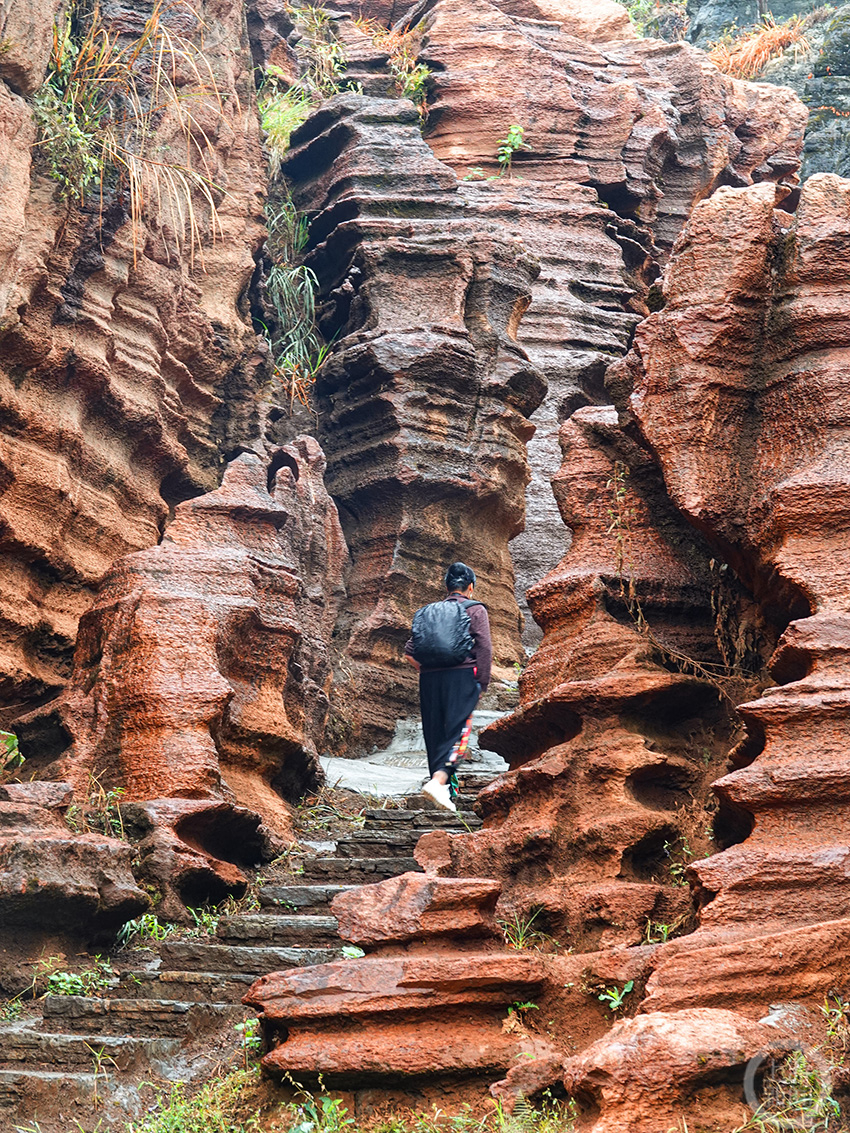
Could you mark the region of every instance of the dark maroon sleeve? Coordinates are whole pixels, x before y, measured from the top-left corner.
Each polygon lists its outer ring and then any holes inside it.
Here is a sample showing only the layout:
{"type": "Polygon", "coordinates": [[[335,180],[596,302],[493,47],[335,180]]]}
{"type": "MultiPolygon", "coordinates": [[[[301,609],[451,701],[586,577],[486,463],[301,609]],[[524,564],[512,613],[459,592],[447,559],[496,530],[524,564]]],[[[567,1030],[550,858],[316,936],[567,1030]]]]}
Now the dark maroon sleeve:
{"type": "Polygon", "coordinates": [[[492,647],[488,614],[484,605],[477,605],[468,608],[471,629],[475,642],[475,651],[477,679],[481,686],[482,693],[486,691],[491,679],[492,655],[492,647]]]}

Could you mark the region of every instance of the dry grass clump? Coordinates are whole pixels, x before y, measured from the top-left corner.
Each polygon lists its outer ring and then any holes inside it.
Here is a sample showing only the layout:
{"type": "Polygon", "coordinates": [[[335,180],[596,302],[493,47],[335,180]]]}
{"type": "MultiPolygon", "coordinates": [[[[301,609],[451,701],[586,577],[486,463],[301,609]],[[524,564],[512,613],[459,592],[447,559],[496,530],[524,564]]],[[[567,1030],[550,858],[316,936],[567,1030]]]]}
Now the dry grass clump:
{"type": "Polygon", "coordinates": [[[722,40],[711,47],[709,57],[719,70],[733,77],[744,79],[755,79],[769,62],[778,57],[789,47],[794,47],[795,53],[807,51],[810,47],[805,35],[806,23],[800,16],[794,16],[786,22],[778,23],[766,16],[762,25],[732,38],[722,40]]]}
{"type": "Polygon", "coordinates": [[[167,220],[180,248],[185,241],[191,254],[202,247],[202,227],[211,228],[213,239],[219,226],[215,200],[216,191],[206,159],[212,147],[201,121],[204,109],[218,119],[224,110],[214,76],[201,47],[170,29],[168,19],[178,7],[202,29],[200,18],[189,7],[157,0],[139,36],[130,40],[108,24],[97,5],[89,12],[77,5],[55,25],[52,49],[45,81],[35,97],[35,112],[40,131],[37,147],[63,198],[82,206],[91,195],[103,199],[109,191],[127,192],[135,250],[144,215],[153,213],[167,220]]]}

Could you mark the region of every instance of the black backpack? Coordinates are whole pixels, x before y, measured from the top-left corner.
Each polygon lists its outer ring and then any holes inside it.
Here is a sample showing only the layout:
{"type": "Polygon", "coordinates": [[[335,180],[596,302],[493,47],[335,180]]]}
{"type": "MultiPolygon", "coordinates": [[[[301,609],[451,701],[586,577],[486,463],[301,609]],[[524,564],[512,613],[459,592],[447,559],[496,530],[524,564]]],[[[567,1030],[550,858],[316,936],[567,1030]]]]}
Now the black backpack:
{"type": "Polygon", "coordinates": [[[475,644],[467,611],[470,606],[483,604],[472,600],[462,600],[438,601],[420,608],[414,614],[411,634],[414,658],[425,669],[443,669],[460,666],[473,650],[475,644]]]}

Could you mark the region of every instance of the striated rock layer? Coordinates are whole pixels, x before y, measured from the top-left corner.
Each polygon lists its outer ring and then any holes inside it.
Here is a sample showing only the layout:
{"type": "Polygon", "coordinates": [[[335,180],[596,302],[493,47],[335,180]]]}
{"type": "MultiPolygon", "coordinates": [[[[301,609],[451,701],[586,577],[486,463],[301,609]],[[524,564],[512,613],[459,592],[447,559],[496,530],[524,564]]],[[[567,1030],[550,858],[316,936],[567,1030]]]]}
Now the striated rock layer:
{"type": "MultiPolygon", "coordinates": [[[[777,209],[768,186],[726,191],[700,206],[683,235],[666,280],[667,306],[642,327],[621,378],[632,390],[630,408],[657,454],[673,499],[718,545],[732,548],[739,571],[749,577],[761,604],[779,606],[792,618],[771,661],[777,685],[741,707],[748,737],[733,754],[733,770],[715,785],[727,805],[752,816],[753,831],[744,843],[693,867],[701,901],[701,928],[691,946],[752,937],[750,995],[756,999],[775,989],[772,954],[786,952],[788,928],[812,940],[813,926],[845,920],[849,892],[846,868],[850,847],[845,811],[849,782],[844,758],[850,718],[850,562],[846,532],[850,494],[850,462],[847,457],[845,354],[850,344],[842,260],[850,228],[850,182],[820,174],[805,183],[796,216],[777,209]],[[657,410],[663,401],[666,422],[660,429],[657,410]]],[[[652,1003],[668,1005],[687,993],[667,984],[663,965],[653,978],[652,1003]]],[[[703,993],[718,998],[712,984],[703,993]]]]}
{"type": "MultiPolygon", "coordinates": [[[[259,219],[264,165],[252,103],[253,78],[244,43],[240,10],[218,10],[205,30],[205,47],[214,58],[221,101],[200,98],[193,106],[205,170],[220,189],[218,238],[213,241],[205,205],[195,202],[204,247],[194,266],[168,213],[140,224],[134,237],[123,200],[106,198],[102,218],[96,198],[83,210],[58,201],[32,147],[36,137],[30,106],[0,81],[0,167],[3,189],[0,205],[0,470],[0,690],[7,718],[54,695],[68,678],[78,621],[115,558],[157,543],[172,505],[217,486],[224,454],[258,434],[256,341],[247,318],[245,297],[262,237],[259,219]]],[[[42,81],[52,40],[53,4],[29,15],[29,6],[14,5],[1,26],[11,44],[0,72],[17,89],[30,93],[42,81]]],[[[100,4],[101,19],[111,32],[137,34],[152,10],[141,1],[134,5],[100,4]]],[[[198,32],[185,13],[176,18],[184,35],[198,32]]],[[[159,143],[172,141],[164,121],[159,143]]]]}
{"type": "Polygon", "coordinates": [[[666,306],[639,327],[633,352],[612,373],[612,386],[655,452],[672,499],[747,581],[761,607],[788,623],[770,662],[776,685],[740,707],[747,735],[731,754],[732,769],[714,787],[741,834],[730,847],[690,867],[700,910],[697,931],[659,947],[650,958],[643,1015],[567,1064],[567,1079],[579,1092],[596,1091],[582,1124],[590,1130],[645,1128],[656,1112],[659,1094],[627,1095],[622,1088],[630,1076],[617,1069],[608,1089],[599,1089],[626,1052],[647,1048],[641,1034],[654,1019],[670,1047],[693,1059],[709,1037],[705,1022],[692,1023],[706,1007],[769,1020],[786,1016],[796,1042],[816,1043],[822,999],[845,981],[850,945],[846,760],[850,629],[850,562],[845,535],[850,468],[846,455],[845,362],[848,340],[843,262],[850,230],[850,183],[828,174],[806,181],[795,216],[777,208],[773,188],[724,189],[698,207],[676,246],[665,280],[666,306]]]}
{"type": "Polygon", "coordinates": [[[489,609],[497,665],[510,666],[519,656],[518,617],[508,543],[522,528],[524,490],[529,475],[524,446],[532,431],[527,419],[544,394],[543,381],[515,340],[537,266],[518,240],[497,223],[479,218],[451,170],[437,161],[419,134],[417,113],[408,102],[345,94],[326,102],[297,133],[283,170],[292,183],[295,203],[312,217],[309,265],[318,275],[323,300],[322,329],[336,346],[316,385],[320,437],[328,455],[328,489],[336,500],[352,559],[342,640],[361,690],[346,708],[361,730],[362,743],[389,738],[399,716],[408,714],[415,702],[414,677],[401,656],[415,607],[444,595],[442,571],[458,557],[475,564],[480,596],[489,609]]]}
{"type": "Polygon", "coordinates": [[[564,463],[554,485],[564,522],[573,530],[573,544],[562,564],[528,593],[531,607],[544,632],[543,642],[521,677],[521,708],[483,732],[479,742],[506,757],[512,769],[480,794],[477,806],[486,819],[484,829],[466,836],[429,835],[421,840],[416,854],[427,868],[429,856],[443,854],[440,873],[499,877],[503,882],[503,905],[522,916],[542,906],[550,930],[579,950],[640,941],[654,923],[688,925],[693,909],[680,874],[692,855],[708,850],[705,805],[709,777],[720,768],[735,727],[730,706],[711,677],[723,672],[712,607],[720,593],[720,576],[712,573],[702,540],[689,532],[667,501],[648,453],[621,433],[612,408],[579,409],[561,429],[564,463]]]}
{"type": "Polygon", "coordinates": [[[317,757],[328,716],[331,667],[328,646],[337,614],[346,554],[335,508],[322,484],[325,462],[317,443],[306,436],[276,453],[270,462],[246,452],[228,465],[221,488],[180,505],[161,545],[117,560],[81,626],[72,678],[63,696],[20,722],[25,753],[33,752],[27,766],[72,783],[84,796],[91,782],[123,789],[123,801],[149,804],[132,812],[147,839],[142,855],[180,891],[195,893],[210,868],[226,887],[245,885],[243,876],[219,860],[245,866],[267,850],[255,811],[281,836],[292,837],[284,798],[294,802],[322,776],[317,757]],[[58,754],[49,746],[63,739],[68,749],[58,754]],[[170,831],[163,846],[156,838],[159,828],[170,831]],[[179,864],[175,852],[191,859],[179,864]]]}
{"type": "MultiPolygon", "coordinates": [[[[525,147],[515,153],[510,177],[471,181],[477,212],[504,224],[542,264],[517,338],[550,386],[545,402],[531,417],[538,430],[527,446],[532,475],[526,497],[526,529],[511,545],[520,596],[560,561],[568,545],[548,484],[559,468],[558,427],[578,405],[608,403],[602,380],[612,355],[626,354],[635,325],[647,311],[647,293],[693,205],[719,187],[769,180],[795,184],[806,116],[802,103],[790,92],[731,79],[717,71],[702,52],[686,45],[639,39],[615,21],[610,5],[537,6],[473,0],[439,0],[426,15],[422,57],[433,69],[426,137],[437,157],[464,175],[481,178],[498,172],[496,152],[512,123],[523,126],[525,147]]],[[[525,644],[536,645],[540,636],[528,617],[525,644]]]]}

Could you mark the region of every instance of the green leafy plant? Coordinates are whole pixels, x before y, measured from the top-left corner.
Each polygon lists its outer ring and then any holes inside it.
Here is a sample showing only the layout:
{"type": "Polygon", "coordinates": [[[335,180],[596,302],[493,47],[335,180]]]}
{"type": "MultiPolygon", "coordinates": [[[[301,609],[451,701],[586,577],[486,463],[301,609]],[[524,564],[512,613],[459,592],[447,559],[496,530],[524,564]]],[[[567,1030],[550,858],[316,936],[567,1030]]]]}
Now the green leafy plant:
{"type": "Polygon", "coordinates": [[[168,922],[161,922],[155,913],[145,913],[139,917],[126,923],[119,932],[116,943],[121,947],[125,947],[132,943],[147,941],[161,942],[175,932],[176,926],[168,922]]]}
{"type": "Polygon", "coordinates": [[[341,949],[342,956],[347,959],[357,959],[365,956],[364,950],[355,945],[344,945],[341,949]]]}
{"type": "Polygon", "coordinates": [[[684,915],[677,918],[669,924],[658,922],[648,919],[646,924],[645,935],[646,944],[665,943],[674,936],[679,929],[684,925],[686,919],[684,915]]]}
{"type": "Polygon", "coordinates": [[[814,1133],[837,1133],[846,1128],[842,1120],[840,1106],[833,1096],[824,1068],[802,1050],[792,1052],[772,1067],[762,1080],[762,1100],[748,1121],[736,1129],[733,1133],[793,1133],[807,1131],[814,1133]]]}
{"type": "Polygon", "coordinates": [[[343,46],[337,38],[333,16],[320,6],[290,6],[286,9],[301,37],[297,45],[297,52],[302,64],[302,73],[294,83],[280,67],[271,65],[266,68],[258,94],[258,106],[269,152],[272,177],[277,176],[281,160],[289,148],[291,134],[306,120],[315,105],[351,85],[345,78],[346,58],[343,46]]]}
{"type": "Polygon", "coordinates": [[[95,995],[109,987],[115,977],[110,960],[96,954],[93,967],[77,973],[62,971],[54,971],[47,978],[47,994],[59,996],[90,996],[95,995]]]}
{"type": "Polygon", "coordinates": [[[192,917],[194,923],[194,927],[187,931],[192,935],[215,935],[217,930],[220,917],[219,913],[208,909],[200,908],[186,907],[192,917]]]}
{"type": "Polygon", "coordinates": [[[289,194],[284,190],[267,203],[266,214],[268,229],[267,249],[272,262],[266,280],[266,292],[274,316],[271,327],[261,323],[261,329],[268,342],[274,365],[274,379],[279,385],[292,413],[296,400],[306,407],[310,404],[311,388],[331,348],[331,344],[323,342],[316,327],[315,296],[318,290],[318,281],[313,271],[301,262],[301,254],[307,242],[308,232],[306,220],[298,214],[289,194]]]}
{"type": "Polygon", "coordinates": [[[19,769],[25,761],[20,751],[17,736],[13,733],[0,730],[0,781],[8,775],[19,769]]]}
{"type": "Polygon", "coordinates": [[[628,980],[622,988],[615,985],[605,988],[596,996],[599,1000],[607,1005],[614,1014],[623,1008],[625,999],[632,991],[634,987],[634,980],[628,980]]]}
{"type": "MultiPolygon", "coordinates": [[[[223,107],[211,68],[201,48],[166,26],[167,5],[157,0],[139,36],[130,40],[109,28],[97,4],[90,10],[78,4],[56,24],[46,80],[35,96],[34,108],[39,130],[37,146],[49,176],[57,182],[59,194],[72,204],[83,205],[91,195],[99,196],[102,210],[104,198],[112,192],[128,196],[135,255],[143,217],[152,213],[165,218],[180,248],[186,242],[192,256],[202,249],[202,222],[195,203],[202,201],[213,240],[219,227],[215,198],[217,190],[210,177],[204,152],[211,145],[195,110],[203,103],[221,115],[223,107]],[[179,140],[172,149],[156,128],[167,118],[179,140]]],[[[183,18],[192,17],[199,27],[200,19],[184,4],[183,18]]]]}
{"type": "Polygon", "coordinates": [[[512,162],[516,153],[522,150],[528,150],[532,148],[524,141],[525,128],[518,124],[511,124],[508,130],[506,137],[498,141],[497,159],[499,164],[499,176],[511,175],[512,162]]]}
{"type": "Polygon", "coordinates": [[[427,107],[428,81],[432,73],[427,65],[418,61],[418,53],[424,27],[421,22],[413,28],[408,25],[402,29],[385,27],[378,20],[362,18],[354,20],[355,26],[368,35],[378,49],[387,53],[393,92],[399,97],[410,99],[418,107],[421,123],[427,118],[427,107]]]}
{"type": "Polygon", "coordinates": [[[641,36],[659,37],[669,41],[677,41],[682,39],[687,31],[689,20],[685,3],[674,0],[625,0],[624,5],[635,28],[641,36]]]}
{"type": "Polygon", "coordinates": [[[0,1004],[0,1021],[5,1022],[13,1022],[19,1019],[22,1015],[24,1011],[24,1006],[20,997],[15,997],[0,1004]]]}
{"type": "Polygon", "coordinates": [[[66,810],[65,820],[68,826],[76,833],[97,832],[126,841],[126,834],[120,808],[120,803],[125,791],[119,787],[105,788],[100,781],[100,777],[92,774],[89,779],[86,801],[81,805],[74,803],[66,810]]]}
{"type": "Polygon", "coordinates": [[[539,949],[545,946],[559,946],[555,938],[535,927],[535,921],[544,911],[541,906],[524,915],[516,912],[505,918],[497,920],[497,924],[501,931],[508,946],[517,950],[530,949],[539,949]]]}
{"type": "Polygon", "coordinates": [[[178,1082],[167,1091],[157,1091],[156,1111],[129,1125],[126,1133],[259,1133],[262,1128],[256,1100],[251,1096],[258,1083],[258,1067],[252,1066],[214,1077],[193,1095],[189,1095],[184,1084],[178,1082]]]}
{"type": "Polygon", "coordinates": [[[248,1069],[250,1061],[256,1058],[262,1048],[263,1042],[260,1022],[257,1017],[247,1018],[243,1023],[234,1025],[234,1029],[239,1035],[243,1052],[245,1068],[248,1069]]]}
{"type": "Polygon", "coordinates": [[[663,852],[669,860],[668,868],[673,885],[684,888],[688,887],[686,872],[688,865],[694,855],[686,837],[681,837],[673,841],[665,840],[663,847],[663,852]]]}

